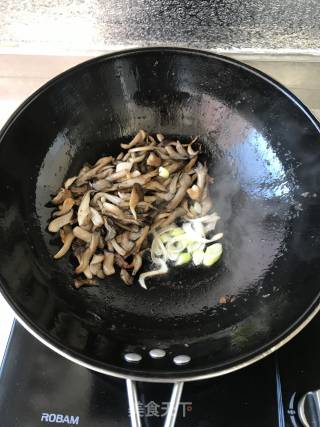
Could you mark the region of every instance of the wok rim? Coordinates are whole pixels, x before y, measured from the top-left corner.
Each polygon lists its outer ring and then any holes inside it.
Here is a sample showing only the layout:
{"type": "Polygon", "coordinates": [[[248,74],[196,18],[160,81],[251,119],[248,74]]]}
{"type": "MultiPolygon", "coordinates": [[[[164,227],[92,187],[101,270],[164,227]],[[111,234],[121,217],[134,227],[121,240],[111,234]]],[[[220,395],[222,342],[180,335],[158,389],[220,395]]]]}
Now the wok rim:
{"type": "MultiPolygon", "coordinates": [[[[166,372],[154,374],[143,369],[132,374],[130,368],[122,368],[102,362],[92,363],[92,359],[73,350],[69,349],[46,332],[42,331],[17,305],[5,288],[3,281],[0,278],[0,292],[13,310],[15,317],[24,328],[43,344],[63,357],[88,369],[107,375],[123,379],[129,379],[137,381],[167,383],[179,381],[187,382],[212,378],[224,375],[246,367],[268,356],[286,344],[300,332],[316,315],[320,310],[320,290],[310,306],[305,310],[303,314],[282,333],[261,347],[243,356],[238,356],[235,360],[231,360],[217,368],[203,368],[193,369],[191,364],[186,367],[175,367],[176,373],[172,375],[170,371],[170,375],[166,372]]],[[[227,63],[232,64],[260,78],[273,86],[282,93],[302,111],[315,127],[320,135],[320,123],[310,110],[287,88],[265,73],[239,61],[219,54],[204,50],[192,48],[160,46],[136,48],[112,52],[87,60],[74,66],[52,78],[33,93],[13,112],[0,131],[0,144],[13,123],[17,120],[22,112],[35,100],[53,85],[71,74],[87,67],[94,63],[98,63],[110,59],[114,59],[146,52],[168,52],[209,57],[227,63]]]]}

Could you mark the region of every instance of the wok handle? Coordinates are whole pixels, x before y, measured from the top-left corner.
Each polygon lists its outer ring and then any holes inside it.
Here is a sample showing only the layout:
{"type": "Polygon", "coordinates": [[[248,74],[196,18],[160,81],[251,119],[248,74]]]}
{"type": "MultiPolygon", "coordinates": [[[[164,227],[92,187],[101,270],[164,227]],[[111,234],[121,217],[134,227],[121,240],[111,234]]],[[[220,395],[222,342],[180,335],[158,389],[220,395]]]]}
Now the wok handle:
{"type": "Polygon", "coordinates": [[[129,405],[129,409],[131,422],[131,427],[141,427],[141,423],[139,407],[138,402],[136,383],[136,382],[129,379],[127,379],[126,382],[127,392],[129,405]]]}
{"type": "Polygon", "coordinates": [[[174,427],[178,411],[182,393],[184,384],[183,382],[178,382],[174,383],[167,414],[164,425],[164,427],[174,427]]]}
{"type": "MultiPolygon", "coordinates": [[[[164,424],[164,427],[174,427],[178,411],[182,393],[184,384],[182,381],[174,383],[169,405],[168,410],[164,424]]],[[[129,379],[127,379],[126,382],[131,422],[131,427],[141,427],[141,423],[137,392],[136,382],[129,379]]]]}

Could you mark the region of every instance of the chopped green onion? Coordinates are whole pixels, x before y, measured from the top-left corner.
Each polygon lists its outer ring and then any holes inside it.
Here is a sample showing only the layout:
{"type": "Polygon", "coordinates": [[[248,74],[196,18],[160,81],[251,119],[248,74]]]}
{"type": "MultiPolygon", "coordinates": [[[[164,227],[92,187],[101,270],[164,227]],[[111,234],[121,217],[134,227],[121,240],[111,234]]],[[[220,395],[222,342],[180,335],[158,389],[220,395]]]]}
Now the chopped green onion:
{"type": "Polygon", "coordinates": [[[170,237],[169,233],[163,233],[162,235],[161,233],[160,239],[163,243],[167,243],[170,239],[170,237]]]}
{"type": "Polygon", "coordinates": [[[192,258],[193,262],[196,266],[200,265],[203,261],[204,257],[205,254],[203,250],[198,250],[200,249],[196,250],[192,253],[192,258]]]}
{"type": "Polygon", "coordinates": [[[220,243],[216,243],[216,244],[211,245],[206,249],[203,260],[203,265],[208,266],[210,266],[217,262],[220,258],[222,254],[223,248],[222,250],[222,246],[220,243]]]}
{"type": "Polygon", "coordinates": [[[191,255],[187,252],[185,252],[180,254],[175,264],[177,266],[178,266],[189,263],[191,259],[191,255]]]}
{"type": "Polygon", "coordinates": [[[176,223],[175,225],[174,223],[158,231],[157,234],[161,235],[168,232],[169,231],[174,230],[172,229],[176,228],[176,223]]]}
{"type": "Polygon", "coordinates": [[[221,218],[216,214],[218,213],[212,213],[214,214],[209,214],[202,217],[200,217],[188,220],[191,222],[216,222],[221,218]]]}
{"type": "Polygon", "coordinates": [[[218,249],[222,254],[222,244],[220,243],[216,243],[211,245],[206,248],[206,252],[212,254],[212,253],[216,253],[218,249]]]}
{"type": "Polygon", "coordinates": [[[182,228],[178,227],[176,228],[175,228],[170,232],[170,236],[175,237],[185,234],[184,230],[182,228]]]}
{"type": "Polygon", "coordinates": [[[161,267],[157,270],[154,270],[140,274],[139,278],[139,282],[142,288],[147,289],[145,282],[145,279],[149,277],[157,276],[158,275],[167,273],[168,269],[168,268],[165,262],[161,259],[156,259],[156,264],[157,264],[161,267]]]}
{"type": "Polygon", "coordinates": [[[189,243],[190,242],[186,239],[182,239],[172,238],[167,244],[166,248],[168,252],[176,253],[180,253],[181,252],[186,248],[189,243]]]}
{"type": "Polygon", "coordinates": [[[164,167],[160,166],[159,169],[159,176],[163,178],[168,178],[170,174],[168,170],[164,167]]]}
{"type": "Polygon", "coordinates": [[[199,250],[204,250],[205,246],[205,244],[204,243],[192,241],[192,242],[188,244],[187,248],[188,252],[192,254],[194,251],[199,250]]]}
{"type": "Polygon", "coordinates": [[[154,238],[151,247],[151,258],[154,260],[155,257],[162,256],[165,261],[166,261],[167,257],[167,252],[166,248],[162,242],[158,234],[156,233],[154,233],[154,238]],[[155,254],[160,254],[158,255],[155,254]]]}
{"type": "Polygon", "coordinates": [[[200,236],[198,237],[205,238],[204,229],[204,227],[202,223],[200,222],[196,223],[194,223],[193,226],[194,231],[200,236]]]}
{"type": "Polygon", "coordinates": [[[193,224],[189,222],[190,223],[187,223],[183,224],[183,228],[189,240],[204,243],[210,243],[219,240],[223,237],[223,233],[219,233],[213,236],[212,238],[208,239],[204,238],[193,228],[193,224]]]}
{"type": "Polygon", "coordinates": [[[180,253],[178,252],[174,252],[168,251],[168,259],[172,261],[176,261],[180,255],[180,253]]]}

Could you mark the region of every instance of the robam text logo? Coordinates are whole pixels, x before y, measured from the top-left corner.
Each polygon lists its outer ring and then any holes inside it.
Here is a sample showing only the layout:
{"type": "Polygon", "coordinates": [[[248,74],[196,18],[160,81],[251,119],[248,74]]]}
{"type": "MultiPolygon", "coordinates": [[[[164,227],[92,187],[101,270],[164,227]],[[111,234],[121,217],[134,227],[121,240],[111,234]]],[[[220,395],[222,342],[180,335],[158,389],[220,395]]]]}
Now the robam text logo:
{"type": "Polygon", "coordinates": [[[73,425],[78,425],[79,423],[79,416],[67,415],[51,413],[42,413],[41,418],[41,422],[52,423],[62,424],[73,425]]]}

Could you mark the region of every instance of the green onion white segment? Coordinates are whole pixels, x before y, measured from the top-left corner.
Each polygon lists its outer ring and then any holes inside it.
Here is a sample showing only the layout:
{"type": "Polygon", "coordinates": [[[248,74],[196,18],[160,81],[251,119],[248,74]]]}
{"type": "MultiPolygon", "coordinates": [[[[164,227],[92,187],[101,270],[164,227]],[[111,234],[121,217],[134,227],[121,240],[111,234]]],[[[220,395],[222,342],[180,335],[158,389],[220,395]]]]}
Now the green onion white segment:
{"type": "Polygon", "coordinates": [[[188,264],[191,262],[195,265],[211,266],[219,260],[223,251],[222,243],[213,243],[222,239],[223,233],[212,234],[220,217],[215,213],[187,221],[180,227],[174,224],[154,232],[150,251],[152,260],[155,265],[160,266],[157,269],[140,274],[139,281],[140,285],[145,289],[147,289],[145,281],[148,278],[167,273],[168,271],[168,265],[170,262],[177,266],[188,264]],[[211,237],[207,237],[210,233],[211,237]]]}

